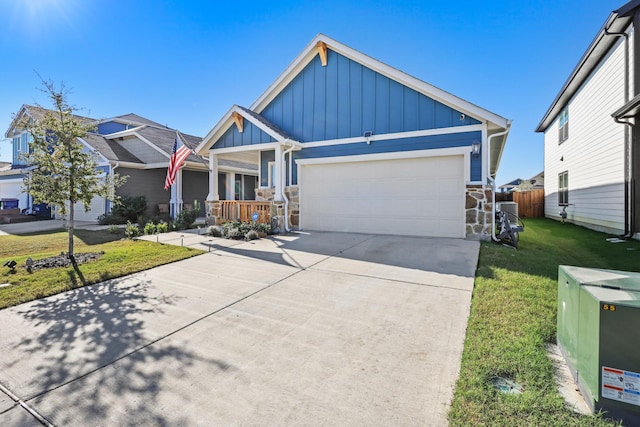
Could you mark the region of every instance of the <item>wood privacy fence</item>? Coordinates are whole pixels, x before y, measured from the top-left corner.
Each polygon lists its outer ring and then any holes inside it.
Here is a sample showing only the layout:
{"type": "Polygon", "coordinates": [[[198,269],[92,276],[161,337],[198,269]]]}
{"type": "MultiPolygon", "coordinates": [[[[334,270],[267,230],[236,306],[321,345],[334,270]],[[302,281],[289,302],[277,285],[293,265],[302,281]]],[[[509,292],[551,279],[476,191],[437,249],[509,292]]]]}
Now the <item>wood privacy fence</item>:
{"type": "Polygon", "coordinates": [[[522,218],[544,217],[544,189],[536,189],[532,190],[519,192],[513,192],[513,201],[517,203],[518,207],[518,216],[522,218]]]}

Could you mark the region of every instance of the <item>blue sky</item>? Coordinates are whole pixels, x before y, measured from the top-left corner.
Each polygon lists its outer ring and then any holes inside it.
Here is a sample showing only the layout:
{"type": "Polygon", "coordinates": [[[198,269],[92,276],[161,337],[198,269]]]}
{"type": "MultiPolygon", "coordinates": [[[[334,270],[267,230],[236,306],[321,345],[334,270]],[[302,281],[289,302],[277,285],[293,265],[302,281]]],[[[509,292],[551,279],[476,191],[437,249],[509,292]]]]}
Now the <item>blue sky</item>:
{"type": "MultiPolygon", "coordinates": [[[[555,96],[611,11],[625,4],[621,0],[509,1],[313,1],[245,2],[134,0],[0,0],[0,50],[4,61],[0,74],[0,130],[7,131],[12,116],[22,104],[37,102],[48,107],[37,75],[72,88],[68,99],[86,115],[100,119],[132,112],[193,135],[204,136],[233,104],[248,106],[268,87],[317,33],[322,33],[383,62],[513,121],[512,130],[499,168],[497,183],[502,184],[516,178],[529,178],[543,170],[543,137],[533,131],[555,96]]],[[[0,160],[11,161],[11,146],[8,141],[0,141],[0,160]]]]}

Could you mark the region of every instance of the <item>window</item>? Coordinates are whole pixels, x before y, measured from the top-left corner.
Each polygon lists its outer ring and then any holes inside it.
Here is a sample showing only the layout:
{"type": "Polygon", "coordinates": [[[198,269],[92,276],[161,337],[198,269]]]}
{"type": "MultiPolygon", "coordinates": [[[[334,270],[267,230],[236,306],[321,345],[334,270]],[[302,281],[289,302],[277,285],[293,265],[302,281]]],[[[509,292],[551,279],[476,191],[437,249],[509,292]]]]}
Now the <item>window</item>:
{"type": "Polygon", "coordinates": [[[235,178],[234,182],[235,186],[234,188],[235,192],[235,200],[244,200],[243,188],[243,176],[240,174],[235,174],[235,178]]]}
{"type": "Polygon", "coordinates": [[[559,119],[559,134],[558,138],[559,144],[565,141],[568,137],[569,130],[569,126],[568,121],[569,123],[568,107],[565,107],[560,114],[559,119]]]}
{"type": "Polygon", "coordinates": [[[13,163],[20,165],[25,165],[27,161],[26,156],[29,152],[29,144],[32,140],[31,135],[26,132],[24,132],[19,135],[12,137],[13,149],[13,163]]]}
{"type": "Polygon", "coordinates": [[[561,206],[568,206],[568,170],[559,174],[558,193],[558,204],[561,206]]]}
{"type": "Polygon", "coordinates": [[[268,162],[268,187],[270,188],[274,188],[275,186],[275,180],[276,176],[275,169],[275,162],[268,162]]]}

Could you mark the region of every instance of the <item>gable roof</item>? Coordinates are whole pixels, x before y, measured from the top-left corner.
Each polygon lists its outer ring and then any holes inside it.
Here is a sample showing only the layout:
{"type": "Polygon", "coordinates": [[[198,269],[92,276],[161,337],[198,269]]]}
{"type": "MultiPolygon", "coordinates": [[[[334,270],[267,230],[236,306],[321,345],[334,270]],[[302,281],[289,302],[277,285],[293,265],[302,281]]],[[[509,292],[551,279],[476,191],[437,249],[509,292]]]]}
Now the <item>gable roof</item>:
{"type": "Polygon", "coordinates": [[[607,54],[614,44],[618,41],[618,37],[610,36],[614,33],[623,33],[633,21],[633,13],[640,5],[640,0],[634,0],[627,3],[620,8],[612,12],[606,20],[551,104],[534,131],[539,132],[543,132],[551,125],[558,115],[607,54]]]}
{"type": "MultiPolygon", "coordinates": [[[[197,148],[197,152],[202,153],[213,146],[218,140],[233,124],[233,113],[237,112],[267,133],[276,141],[280,141],[284,139],[295,140],[291,136],[287,135],[264,119],[263,115],[270,105],[305,69],[319,55],[319,46],[323,46],[332,51],[375,72],[439,103],[479,120],[487,123],[489,136],[496,133],[509,130],[511,121],[469,102],[464,100],[357,51],[322,34],[315,37],[283,72],[258,98],[248,109],[234,105],[221,119],[203,139],[202,143],[197,148]]],[[[494,174],[500,159],[507,138],[506,134],[495,138],[491,148],[491,173],[494,174]]]]}
{"type": "Polygon", "coordinates": [[[122,115],[111,118],[110,119],[102,120],[102,122],[113,121],[125,124],[137,126],[148,125],[163,128],[167,128],[166,126],[154,121],[148,119],[133,113],[122,115]]]}
{"type": "MultiPolygon", "coordinates": [[[[54,111],[38,106],[26,104],[23,104],[17,114],[13,118],[4,136],[7,138],[11,138],[13,134],[17,129],[22,119],[25,115],[31,118],[36,121],[43,119],[47,111],[54,111]]],[[[73,116],[79,120],[84,123],[89,123],[95,120],[88,117],[74,114],[73,116]]]]}
{"type": "Polygon", "coordinates": [[[412,76],[360,52],[333,39],[323,34],[318,34],[303,50],[284,71],[263,93],[249,108],[259,114],[299,73],[318,53],[318,44],[324,44],[328,48],[385,76],[434,99],[446,105],[451,106],[477,119],[486,121],[494,128],[506,129],[510,124],[509,120],[412,76]]]}
{"type": "Polygon", "coordinates": [[[234,122],[234,113],[238,114],[264,132],[276,141],[285,142],[292,141],[297,142],[292,136],[283,131],[263,117],[248,109],[234,104],[204,138],[203,137],[195,149],[195,153],[199,153],[211,147],[217,140],[234,122]]]}
{"type": "MultiPolygon", "coordinates": [[[[176,131],[158,123],[135,114],[131,113],[99,121],[88,117],[73,115],[81,120],[87,122],[101,123],[112,121],[135,126],[134,128],[108,135],[102,135],[91,132],[80,139],[94,149],[108,161],[144,164],[146,163],[131,152],[124,146],[114,141],[122,137],[133,136],[139,139],[144,138],[144,143],[148,143],[150,150],[155,150],[165,155],[168,162],[172,152],[176,131]]],[[[35,120],[41,120],[48,110],[42,107],[24,104],[13,120],[9,129],[6,133],[7,138],[15,130],[23,116],[27,115],[35,120]]],[[[200,137],[180,133],[183,143],[193,150],[201,141],[200,137]]],[[[190,162],[205,164],[204,160],[193,154],[186,159],[190,162]]]]}
{"type": "Polygon", "coordinates": [[[141,160],[118,144],[113,144],[107,139],[100,135],[90,133],[81,139],[92,147],[109,161],[124,162],[137,163],[144,164],[141,160]]]}

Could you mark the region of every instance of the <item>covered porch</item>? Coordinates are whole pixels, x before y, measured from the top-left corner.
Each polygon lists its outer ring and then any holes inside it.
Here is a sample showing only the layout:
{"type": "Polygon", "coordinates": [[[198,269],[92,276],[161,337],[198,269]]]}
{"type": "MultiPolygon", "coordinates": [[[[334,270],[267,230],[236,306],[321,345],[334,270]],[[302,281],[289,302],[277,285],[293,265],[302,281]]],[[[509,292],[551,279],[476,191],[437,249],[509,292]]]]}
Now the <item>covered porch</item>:
{"type": "Polygon", "coordinates": [[[285,215],[287,215],[286,225],[298,226],[298,193],[297,186],[287,186],[291,181],[292,160],[290,148],[280,143],[261,144],[260,149],[252,147],[244,147],[239,150],[214,149],[209,152],[209,187],[211,191],[206,200],[207,223],[217,225],[236,220],[247,222],[269,223],[276,216],[281,224],[285,224],[285,215]]]}

